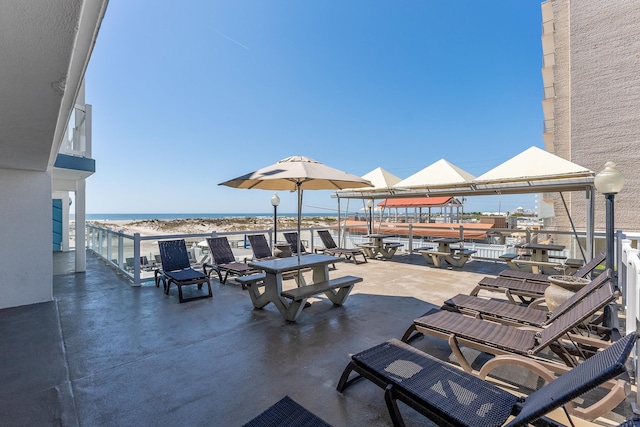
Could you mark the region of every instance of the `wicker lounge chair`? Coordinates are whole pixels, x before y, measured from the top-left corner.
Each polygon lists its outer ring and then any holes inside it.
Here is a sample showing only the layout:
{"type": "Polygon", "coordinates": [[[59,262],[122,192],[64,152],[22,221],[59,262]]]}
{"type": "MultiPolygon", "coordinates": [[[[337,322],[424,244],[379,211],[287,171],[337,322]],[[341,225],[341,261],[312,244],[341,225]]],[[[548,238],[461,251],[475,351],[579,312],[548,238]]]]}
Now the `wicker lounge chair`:
{"type": "Polygon", "coordinates": [[[323,249],[317,249],[316,252],[323,253],[330,255],[337,256],[344,256],[346,260],[353,260],[354,264],[359,264],[356,256],[360,255],[363,259],[365,264],[368,261],[362,249],[358,248],[351,249],[343,248],[339,248],[328,230],[318,230],[317,232],[321,239],[323,243],[324,247],[323,249]]]}
{"type": "MultiPolygon", "coordinates": [[[[238,276],[248,275],[260,272],[250,267],[246,264],[236,260],[228,241],[226,237],[213,237],[205,239],[210,249],[214,264],[204,263],[203,268],[204,272],[208,275],[215,271],[217,273],[220,283],[224,284],[230,274],[238,276]]],[[[246,287],[243,283],[243,289],[246,287]]]]}
{"type": "Polygon", "coordinates": [[[164,292],[168,295],[171,284],[175,284],[178,288],[179,300],[180,303],[197,299],[212,297],[212,289],[208,275],[194,269],[190,265],[185,241],[183,239],[158,241],[162,268],[155,270],[155,280],[157,288],[162,281],[164,292]],[[203,284],[207,283],[208,289],[208,294],[199,295],[187,298],[183,297],[182,287],[189,285],[197,285],[198,289],[202,289],[203,284]]]}
{"type": "MultiPolygon", "coordinates": [[[[499,273],[500,277],[515,279],[539,283],[548,284],[549,282],[549,276],[544,274],[537,274],[523,271],[519,271],[508,269],[499,273]]],[[[606,259],[606,255],[604,253],[600,253],[573,274],[573,276],[585,278],[592,273],[592,271],[606,259]]]]}
{"type": "Polygon", "coordinates": [[[253,260],[260,260],[271,259],[275,258],[272,253],[271,249],[268,244],[266,238],[263,234],[256,234],[252,235],[246,235],[250,243],[253,254],[253,260]]]}
{"type": "Polygon", "coordinates": [[[541,328],[554,321],[558,316],[571,308],[585,296],[596,290],[611,279],[611,271],[607,270],[565,301],[552,312],[528,306],[524,306],[503,301],[459,294],[445,301],[443,309],[459,312],[488,320],[493,320],[503,324],[520,325],[525,324],[541,328]]]}
{"type": "Polygon", "coordinates": [[[517,354],[534,358],[545,365],[549,365],[549,369],[555,369],[562,366],[556,358],[542,357],[543,350],[551,350],[568,366],[578,365],[578,360],[587,358],[599,347],[605,347],[611,344],[596,338],[570,333],[619,296],[619,292],[614,289],[611,282],[607,282],[595,291],[581,299],[569,309],[558,315],[553,322],[548,322],[543,329],[505,325],[445,310],[434,309],[426,315],[414,320],[403,336],[402,341],[407,342],[411,341],[417,332],[442,338],[447,340],[458,362],[465,371],[471,372],[472,368],[460,349],[461,344],[493,355],[508,354],[517,354]],[[566,345],[567,340],[572,345],[566,345]]]}
{"type": "Polygon", "coordinates": [[[474,289],[470,293],[471,296],[477,296],[480,291],[485,291],[497,293],[503,293],[510,302],[516,304],[537,304],[543,301],[545,289],[549,286],[548,283],[533,282],[501,277],[485,277],[478,282],[474,289]]]}
{"type": "MultiPolygon", "coordinates": [[[[397,340],[391,340],[352,356],[340,379],[337,389],[339,393],[362,376],[385,390],[385,401],[394,426],[405,426],[396,401],[400,400],[430,419],[438,425],[473,426],[525,426],[537,420],[545,421],[550,424],[538,423],[534,425],[549,425],[558,426],[563,425],[544,416],[550,412],[565,405],[565,414],[573,413],[573,400],[626,372],[625,363],[637,339],[636,333],[627,336],[606,349],[538,389],[525,398],[518,397],[482,379],[485,373],[479,377],[459,370],[446,363],[397,340]],[[352,370],[359,375],[349,380],[352,370]]],[[[533,362],[519,358],[524,366],[543,370],[533,362]]],[[[622,386],[623,380],[616,380],[622,386]]]]}

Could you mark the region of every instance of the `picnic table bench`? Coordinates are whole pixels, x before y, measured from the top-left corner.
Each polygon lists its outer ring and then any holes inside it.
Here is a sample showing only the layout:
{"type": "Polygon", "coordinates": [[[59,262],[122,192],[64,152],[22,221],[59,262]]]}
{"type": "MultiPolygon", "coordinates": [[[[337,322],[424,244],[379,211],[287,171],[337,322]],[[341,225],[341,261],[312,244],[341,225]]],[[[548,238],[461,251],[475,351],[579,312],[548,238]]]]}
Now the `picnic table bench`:
{"type": "Polygon", "coordinates": [[[362,281],[362,277],[350,276],[344,276],[326,281],[282,291],[281,295],[296,301],[306,301],[307,298],[324,293],[334,304],[341,305],[353,287],[354,284],[362,281]]]}

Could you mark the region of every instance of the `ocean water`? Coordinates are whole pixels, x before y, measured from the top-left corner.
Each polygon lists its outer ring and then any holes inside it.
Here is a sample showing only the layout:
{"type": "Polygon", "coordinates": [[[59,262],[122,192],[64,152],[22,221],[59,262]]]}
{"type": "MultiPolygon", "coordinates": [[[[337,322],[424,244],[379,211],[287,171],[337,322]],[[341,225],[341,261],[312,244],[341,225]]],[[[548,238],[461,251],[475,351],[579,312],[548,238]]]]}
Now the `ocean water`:
{"type": "MultiPolygon", "coordinates": [[[[245,213],[174,213],[170,214],[166,213],[134,213],[86,214],[86,220],[92,221],[109,220],[119,220],[136,221],[156,219],[161,220],[186,219],[199,218],[229,218],[252,217],[264,217],[273,218],[273,212],[269,213],[253,213],[249,214],[245,213]]],[[[302,217],[328,217],[337,216],[337,213],[303,213],[302,217]]],[[[278,217],[296,217],[298,213],[282,213],[278,212],[278,217]]],[[[74,220],[74,215],[70,213],[70,219],[74,220]]]]}

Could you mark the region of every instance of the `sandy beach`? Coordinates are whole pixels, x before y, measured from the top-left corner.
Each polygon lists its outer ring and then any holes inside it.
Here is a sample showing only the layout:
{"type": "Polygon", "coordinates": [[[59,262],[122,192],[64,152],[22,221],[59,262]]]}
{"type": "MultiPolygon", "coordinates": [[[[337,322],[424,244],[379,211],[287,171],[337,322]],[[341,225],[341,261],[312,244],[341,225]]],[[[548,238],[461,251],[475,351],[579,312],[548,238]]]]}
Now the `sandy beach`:
{"type": "MultiPolygon", "coordinates": [[[[117,220],[87,221],[87,223],[100,227],[121,231],[127,234],[139,233],[143,236],[174,234],[191,234],[210,233],[214,231],[221,232],[263,230],[273,228],[273,218],[262,216],[254,217],[195,218],[185,219],[163,220],[154,219],[137,221],[117,220]]],[[[315,217],[303,217],[300,225],[304,228],[333,226],[337,224],[337,217],[313,216],[315,217]]],[[[297,217],[291,216],[278,217],[278,229],[291,229],[297,227],[297,217]]]]}

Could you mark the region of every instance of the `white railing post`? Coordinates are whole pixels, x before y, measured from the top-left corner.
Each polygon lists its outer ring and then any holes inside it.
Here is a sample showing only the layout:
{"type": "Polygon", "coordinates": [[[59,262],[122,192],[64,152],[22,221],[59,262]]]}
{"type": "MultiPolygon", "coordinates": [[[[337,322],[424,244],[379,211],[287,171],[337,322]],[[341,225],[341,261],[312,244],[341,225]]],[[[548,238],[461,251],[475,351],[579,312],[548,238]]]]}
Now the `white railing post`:
{"type": "MultiPolygon", "coordinates": [[[[117,234],[118,244],[118,248],[117,263],[118,267],[122,270],[125,270],[124,265],[125,262],[124,257],[123,236],[119,233],[117,234]]],[[[112,240],[113,236],[111,236],[111,232],[110,231],[109,242],[113,241],[112,240]]]]}
{"type": "MultiPolygon", "coordinates": [[[[134,274],[132,286],[141,286],[140,273],[141,273],[140,254],[140,233],[134,233],[133,237],[134,237],[133,241],[134,261],[134,274]]],[[[122,236],[119,237],[122,239],[122,236]]]]}
{"type": "MultiPolygon", "coordinates": [[[[640,257],[639,259],[640,250],[633,249],[631,240],[627,239],[620,241],[621,250],[619,260],[619,264],[624,265],[623,270],[624,274],[619,274],[619,286],[625,290],[624,294],[626,302],[625,308],[626,322],[625,326],[626,334],[635,333],[640,329],[640,290],[640,257]]],[[[637,380],[640,369],[640,361],[638,357],[638,347],[636,343],[634,354],[634,363],[635,371],[634,376],[637,387],[638,382],[637,380]]],[[[637,413],[640,406],[640,394],[637,393],[633,410],[637,413]]]]}
{"type": "Polygon", "coordinates": [[[409,254],[412,254],[414,246],[413,245],[413,225],[411,222],[408,227],[408,238],[409,250],[409,254]]]}

